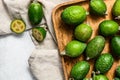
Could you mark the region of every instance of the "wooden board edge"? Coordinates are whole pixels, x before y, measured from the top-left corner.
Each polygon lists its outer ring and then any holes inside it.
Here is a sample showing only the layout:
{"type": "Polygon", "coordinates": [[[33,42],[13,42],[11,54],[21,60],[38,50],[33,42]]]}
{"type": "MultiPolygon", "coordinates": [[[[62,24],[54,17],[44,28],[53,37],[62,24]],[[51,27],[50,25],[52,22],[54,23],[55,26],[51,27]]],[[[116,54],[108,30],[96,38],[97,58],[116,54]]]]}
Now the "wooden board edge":
{"type": "MultiPolygon", "coordinates": [[[[88,1],[86,0],[73,0],[75,1],[71,1],[60,4],[55,7],[52,11],[52,21],[55,33],[55,37],[56,35],[55,27],[56,23],[55,25],[55,18],[54,20],[55,16],[54,16],[57,10],[58,9],[63,6],[70,6],[68,5],[79,3],[77,2],[88,1]]],[[[62,55],[61,57],[62,67],[64,75],[65,80],[69,80],[68,77],[68,76],[65,65],[64,61],[64,57],[62,55]]],[[[59,54],[60,54],[60,50],[58,49],[59,50],[59,54]]],[[[58,44],[56,45],[58,46],[58,44]]],[[[57,37],[56,36],[56,38],[57,38],[57,37]]],[[[57,41],[58,43],[58,40],[57,41]]],[[[58,48],[59,48],[60,47],[58,47],[58,48]]]]}

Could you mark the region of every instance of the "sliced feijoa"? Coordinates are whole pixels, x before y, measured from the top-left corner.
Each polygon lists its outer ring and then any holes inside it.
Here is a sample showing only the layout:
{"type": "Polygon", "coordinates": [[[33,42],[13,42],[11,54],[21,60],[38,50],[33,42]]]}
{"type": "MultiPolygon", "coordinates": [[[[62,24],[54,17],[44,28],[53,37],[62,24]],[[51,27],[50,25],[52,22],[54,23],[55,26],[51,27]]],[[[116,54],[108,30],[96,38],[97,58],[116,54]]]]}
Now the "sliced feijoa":
{"type": "Polygon", "coordinates": [[[23,33],[25,31],[26,27],[26,26],[23,20],[17,19],[16,19],[12,21],[10,27],[10,28],[13,32],[18,33],[16,34],[23,33]]]}
{"type": "Polygon", "coordinates": [[[36,27],[32,29],[32,34],[35,39],[40,42],[41,41],[43,41],[46,36],[46,30],[42,27],[36,27]]]}

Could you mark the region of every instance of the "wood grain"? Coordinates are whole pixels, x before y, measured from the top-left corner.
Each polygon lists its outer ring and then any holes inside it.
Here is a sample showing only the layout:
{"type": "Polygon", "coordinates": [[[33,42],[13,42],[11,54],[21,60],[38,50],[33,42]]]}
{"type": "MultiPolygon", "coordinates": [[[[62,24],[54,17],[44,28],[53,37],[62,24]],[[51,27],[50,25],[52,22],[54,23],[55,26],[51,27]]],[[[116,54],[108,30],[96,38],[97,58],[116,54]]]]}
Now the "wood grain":
{"type": "MultiPolygon", "coordinates": [[[[55,32],[58,44],[59,51],[61,54],[62,50],[63,52],[67,43],[74,39],[73,33],[74,29],[74,27],[72,26],[70,26],[64,23],[61,19],[61,14],[63,10],[67,7],[71,6],[72,5],[78,5],[83,6],[88,12],[89,10],[89,0],[75,0],[73,1],[61,4],[54,8],[52,15],[52,18],[55,32]]],[[[107,15],[103,17],[98,17],[97,15],[97,17],[93,15],[88,15],[86,21],[85,19],[84,23],[89,23],[93,30],[93,32],[90,40],[97,35],[98,35],[98,27],[99,23],[103,21],[104,20],[114,19],[113,18],[111,12],[111,10],[115,1],[116,0],[104,0],[107,6],[107,15]]],[[[62,63],[63,67],[64,74],[65,76],[65,80],[69,80],[70,74],[71,69],[74,64],[79,61],[84,60],[85,60],[86,57],[84,56],[84,52],[83,55],[82,55],[77,58],[70,58],[65,56],[61,56],[62,63]]],[[[114,63],[112,67],[106,74],[109,79],[110,80],[112,80],[114,76],[114,71],[115,73],[116,66],[120,64],[120,60],[115,58],[115,59],[114,63]]],[[[89,64],[91,65],[90,70],[86,77],[90,78],[92,74],[92,72],[94,69],[94,60],[91,60],[87,62],[91,63],[89,64]]],[[[110,49],[109,40],[110,39],[106,38],[106,44],[104,49],[102,53],[110,52],[110,49]]]]}

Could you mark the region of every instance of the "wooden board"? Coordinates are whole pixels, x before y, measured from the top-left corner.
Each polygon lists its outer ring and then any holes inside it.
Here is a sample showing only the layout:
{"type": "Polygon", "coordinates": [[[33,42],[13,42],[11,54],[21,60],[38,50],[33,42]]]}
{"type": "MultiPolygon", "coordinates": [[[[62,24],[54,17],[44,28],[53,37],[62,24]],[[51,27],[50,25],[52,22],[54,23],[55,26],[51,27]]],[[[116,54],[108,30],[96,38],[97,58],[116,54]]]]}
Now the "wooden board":
{"type": "MultiPolygon", "coordinates": [[[[60,52],[64,51],[64,49],[67,43],[72,40],[74,39],[73,34],[73,32],[74,28],[72,28],[64,23],[61,19],[61,14],[64,9],[69,6],[74,5],[78,5],[83,6],[88,12],[89,10],[89,0],[75,0],[73,1],[61,4],[54,8],[52,15],[52,18],[55,32],[58,44],[59,52],[62,53],[60,52]]],[[[99,23],[103,21],[104,20],[114,19],[112,17],[111,10],[113,5],[115,1],[116,0],[104,0],[107,6],[107,13],[109,14],[104,17],[97,17],[93,15],[91,15],[87,16],[87,18],[84,23],[89,23],[90,25],[91,27],[92,25],[93,33],[91,39],[97,35],[98,35],[98,27],[99,23]]],[[[85,60],[85,58],[82,54],[80,57],[76,58],[71,58],[63,56],[61,56],[62,63],[63,67],[64,74],[65,76],[65,80],[68,80],[70,76],[70,72],[73,65],[78,61],[85,60]]],[[[114,63],[112,67],[106,74],[109,79],[110,80],[112,80],[113,79],[116,66],[119,65],[120,61],[119,59],[115,59],[114,63]]],[[[94,69],[94,60],[91,60],[87,62],[91,63],[89,64],[91,65],[90,70],[86,77],[90,78],[92,74],[92,72],[94,69]]],[[[103,51],[103,53],[106,52],[110,52],[109,43],[109,39],[106,38],[106,43],[105,47],[103,51]]]]}

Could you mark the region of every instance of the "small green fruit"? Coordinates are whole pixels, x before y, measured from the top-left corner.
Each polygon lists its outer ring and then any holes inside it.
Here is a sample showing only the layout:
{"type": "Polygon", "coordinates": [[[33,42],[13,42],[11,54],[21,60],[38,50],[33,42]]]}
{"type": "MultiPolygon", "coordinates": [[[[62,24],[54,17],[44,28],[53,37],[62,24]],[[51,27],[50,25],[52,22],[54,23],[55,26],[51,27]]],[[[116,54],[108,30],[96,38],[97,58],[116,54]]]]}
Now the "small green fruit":
{"type": "Polygon", "coordinates": [[[104,54],[103,54],[99,57],[98,58],[96,61],[95,66],[96,72],[104,74],[105,73],[108,71],[109,71],[113,64],[114,60],[114,59],[110,53],[106,53],[104,54]]]}
{"type": "Polygon", "coordinates": [[[114,55],[119,56],[120,56],[120,36],[114,36],[111,41],[111,49],[114,55]]]}
{"type": "Polygon", "coordinates": [[[89,43],[88,41],[88,44],[85,51],[87,58],[87,60],[94,58],[96,58],[99,54],[100,56],[100,54],[104,48],[105,44],[105,40],[104,37],[100,36],[98,36],[94,37],[89,43]]]}
{"type": "Polygon", "coordinates": [[[116,73],[117,77],[119,77],[120,79],[120,67],[119,65],[116,69],[116,73]]]}
{"type": "Polygon", "coordinates": [[[92,30],[91,26],[88,25],[83,23],[83,24],[78,25],[75,29],[74,36],[75,34],[75,38],[83,42],[85,42],[90,38],[92,34],[92,30]]]}
{"type": "Polygon", "coordinates": [[[61,15],[62,20],[66,23],[70,25],[77,25],[81,23],[86,19],[87,13],[85,9],[81,6],[69,6],[71,7],[67,7],[66,10],[65,8],[61,15]]]}
{"type": "Polygon", "coordinates": [[[81,62],[77,62],[72,68],[71,73],[70,71],[70,76],[75,80],[83,80],[86,76],[90,69],[90,64],[88,62],[84,61],[79,61],[81,62]]]}
{"type": "Polygon", "coordinates": [[[29,19],[31,23],[31,24],[36,25],[40,23],[43,17],[43,12],[42,5],[41,4],[37,2],[32,2],[34,3],[31,3],[28,9],[28,13],[29,19]]]}
{"type": "Polygon", "coordinates": [[[119,27],[118,23],[112,20],[105,20],[99,24],[99,31],[101,35],[106,36],[111,36],[117,33],[119,28],[119,27]]]}
{"type": "Polygon", "coordinates": [[[114,4],[112,9],[112,13],[115,17],[115,19],[120,19],[120,0],[116,0],[114,4]]]}
{"type": "Polygon", "coordinates": [[[120,80],[120,78],[116,77],[115,76],[114,80],[120,80]]]}
{"type": "Polygon", "coordinates": [[[82,54],[86,47],[86,44],[75,40],[74,40],[70,42],[66,45],[65,50],[67,56],[72,57],[77,57],[82,54]]]}
{"type": "Polygon", "coordinates": [[[90,3],[90,12],[94,14],[95,15],[102,16],[106,14],[107,9],[106,5],[103,0],[91,0],[90,3]]]}
{"type": "Polygon", "coordinates": [[[36,27],[32,29],[32,34],[34,38],[38,41],[39,41],[39,42],[44,40],[46,36],[46,30],[42,27],[36,27]]]}
{"type": "Polygon", "coordinates": [[[110,80],[104,75],[99,74],[101,75],[95,75],[93,78],[93,80],[110,80]]]}

